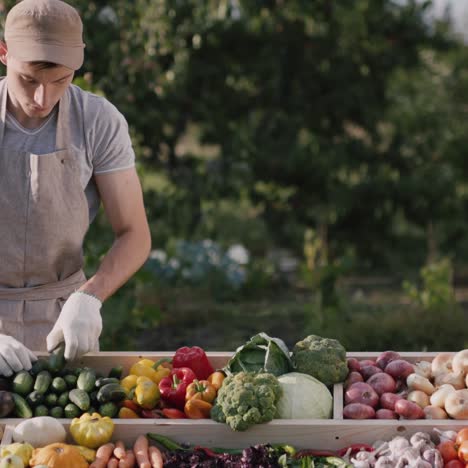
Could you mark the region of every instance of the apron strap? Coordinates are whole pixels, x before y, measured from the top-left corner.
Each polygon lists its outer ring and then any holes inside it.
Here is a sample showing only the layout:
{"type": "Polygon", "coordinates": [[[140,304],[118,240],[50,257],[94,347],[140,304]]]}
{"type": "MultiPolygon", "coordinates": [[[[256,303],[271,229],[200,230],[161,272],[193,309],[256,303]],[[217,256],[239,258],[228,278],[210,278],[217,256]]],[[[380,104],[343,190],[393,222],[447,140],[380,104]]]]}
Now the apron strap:
{"type": "Polygon", "coordinates": [[[55,299],[68,296],[86,282],[86,278],[83,271],[80,270],[63,280],[38,286],[19,288],[0,288],[0,300],[15,300],[20,301],[24,300],[29,301],[55,299]]]}

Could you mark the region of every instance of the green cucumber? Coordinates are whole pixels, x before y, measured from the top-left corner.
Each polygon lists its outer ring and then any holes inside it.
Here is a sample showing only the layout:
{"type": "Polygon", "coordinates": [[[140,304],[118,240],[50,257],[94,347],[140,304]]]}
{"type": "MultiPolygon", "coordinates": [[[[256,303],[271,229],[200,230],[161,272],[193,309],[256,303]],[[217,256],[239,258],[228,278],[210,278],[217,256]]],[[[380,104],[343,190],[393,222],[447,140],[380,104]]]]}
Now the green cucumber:
{"type": "Polygon", "coordinates": [[[80,409],[73,403],[69,403],[65,406],[64,411],[64,416],[65,418],[69,418],[71,419],[79,417],[82,413],[80,409]]]}
{"type": "Polygon", "coordinates": [[[34,390],[44,394],[47,392],[52,381],[52,377],[49,371],[44,370],[44,371],[39,372],[39,373],[36,377],[36,379],[34,385],[34,390]]]}
{"type": "Polygon", "coordinates": [[[75,375],[70,373],[66,375],[65,374],[64,379],[67,385],[68,389],[71,389],[76,388],[77,382],[78,377],[75,375]]]}
{"type": "Polygon", "coordinates": [[[47,407],[46,406],[41,404],[42,405],[38,405],[34,410],[34,416],[47,416],[49,415],[49,411],[47,407]]]}
{"type": "Polygon", "coordinates": [[[20,395],[16,393],[11,393],[12,396],[14,400],[15,406],[15,413],[18,417],[23,418],[30,418],[34,415],[31,408],[25,399],[20,395]]]}
{"type": "Polygon", "coordinates": [[[95,385],[97,388],[101,388],[103,386],[107,384],[113,383],[116,384],[120,384],[120,383],[119,379],[115,378],[111,378],[107,377],[108,378],[101,378],[97,379],[95,385]]]}
{"type": "Polygon", "coordinates": [[[118,402],[123,400],[127,397],[127,393],[124,388],[119,385],[120,384],[111,383],[105,385],[99,389],[97,396],[98,403],[106,403],[111,401],[114,402],[118,402]]]}
{"type": "Polygon", "coordinates": [[[49,356],[48,360],[49,370],[53,373],[57,373],[61,371],[65,366],[65,359],[64,355],[65,349],[65,344],[66,343],[62,342],[55,348],[49,356]]]}
{"type": "Polygon", "coordinates": [[[58,418],[63,418],[64,414],[64,410],[63,408],[59,406],[54,406],[56,407],[51,408],[49,412],[49,414],[51,417],[58,418]]]}
{"type": "Polygon", "coordinates": [[[67,385],[65,380],[61,377],[56,377],[52,380],[51,385],[51,390],[59,394],[60,394],[67,390],[67,385]]]}
{"type": "Polygon", "coordinates": [[[80,389],[74,389],[69,392],[69,397],[70,401],[83,411],[87,411],[89,408],[91,404],[89,395],[84,390],[80,389]]]}
{"type": "Polygon", "coordinates": [[[69,391],[64,391],[66,392],[61,393],[58,398],[57,401],[58,406],[65,407],[69,402],[69,391]]]}
{"type": "Polygon", "coordinates": [[[119,380],[122,378],[123,368],[123,366],[121,365],[119,366],[114,367],[109,371],[108,376],[110,378],[115,378],[119,380]]]}
{"type": "Polygon", "coordinates": [[[118,406],[115,403],[111,402],[106,402],[108,403],[101,404],[98,408],[98,412],[102,417],[107,416],[111,418],[114,418],[117,414],[119,410],[118,406]]]}
{"type": "Polygon", "coordinates": [[[53,393],[50,393],[46,395],[45,394],[44,403],[50,408],[57,406],[58,397],[57,395],[53,393]]]}
{"type": "Polygon", "coordinates": [[[96,374],[94,370],[90,369],[86,369],[81,372],[78,377],[77,384],[77,388],[86,392],[90,392],[94,389],[96,381],[96,374]]]}
{"type": "Polygon", "coordinates": [[[40,358],[34,362],[30,371],[30,373],[34,376],[38,375],[41,371],[45,370],[49,370],[49,365],[47,360],[43,358],[40,358]]]}
{"type": "Polygon", "coordinates": [[[27,395],[26,400],[30,406],[35,407],[42,404],[44,401],[44,394],[35,390],[33,391],[27,395]]]}
{"type": "Polygon", "coordinates": [[[28,371],[23,370],[17,373],[14,378],[12,384],[12,391],[23,396],[28,395],[33,389],[34,384],[34,380],[28,371]]]}

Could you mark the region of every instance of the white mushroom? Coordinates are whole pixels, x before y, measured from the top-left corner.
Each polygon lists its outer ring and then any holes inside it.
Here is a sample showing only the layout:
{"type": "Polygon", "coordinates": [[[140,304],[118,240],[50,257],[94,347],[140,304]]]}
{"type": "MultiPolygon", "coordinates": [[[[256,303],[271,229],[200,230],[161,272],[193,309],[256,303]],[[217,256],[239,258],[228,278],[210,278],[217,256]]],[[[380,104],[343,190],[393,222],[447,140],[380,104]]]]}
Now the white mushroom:
{"type": "Polygon", "coordinates": [[[468,349],[464,349],[455,354],[453,358],[452,363],[453,372],[458,373],[462,373],[464,376],[468,371],[468,349]]]}

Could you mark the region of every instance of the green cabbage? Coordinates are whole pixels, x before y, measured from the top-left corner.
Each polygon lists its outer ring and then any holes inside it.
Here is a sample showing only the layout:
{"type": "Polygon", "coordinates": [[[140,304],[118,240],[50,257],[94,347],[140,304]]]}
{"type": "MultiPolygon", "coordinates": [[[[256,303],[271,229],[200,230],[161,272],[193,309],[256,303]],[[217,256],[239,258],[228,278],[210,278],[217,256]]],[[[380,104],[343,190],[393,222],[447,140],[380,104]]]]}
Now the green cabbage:
{"type": "Polygon", "coordinates": [[[295,372],[282,375],[278,379],[283,392],[277,404],[277,410],[278,418],[283,419],[329,419],[332,417],[333,403],[333,399],[331,394],[327,387],[320,381],[309,375],[295,372]]]}

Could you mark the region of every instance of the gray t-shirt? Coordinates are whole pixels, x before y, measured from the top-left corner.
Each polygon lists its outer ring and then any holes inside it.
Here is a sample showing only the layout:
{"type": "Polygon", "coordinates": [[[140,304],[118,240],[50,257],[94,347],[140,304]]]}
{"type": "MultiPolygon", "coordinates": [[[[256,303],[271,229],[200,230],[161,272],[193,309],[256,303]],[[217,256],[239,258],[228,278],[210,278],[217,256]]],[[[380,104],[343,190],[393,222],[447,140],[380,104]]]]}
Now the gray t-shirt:
{"type": "MultiPolygon", "coordinates": [[[[93,174],[102,174],[127,169],[135,166],[135,156],[128,130],[128,126],[125,119],[115,106],[104,98],[85,91],[75,85],[71,85],[68,91],[70,95],[70,144],[79,154],[80,180],[88,201],[90,222],[93,220],[99,208],[100,200],[93,174]]],[[[3,145],[7,148],[33,153],[38,155],[56,152],[56,136],[58,112],[56,108],[45,122],[38,128],[30,130],[22,127],[11,114],[7,113],[3,145]]]]}

